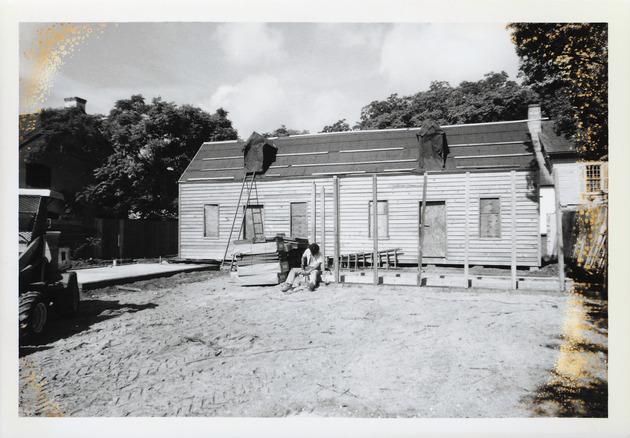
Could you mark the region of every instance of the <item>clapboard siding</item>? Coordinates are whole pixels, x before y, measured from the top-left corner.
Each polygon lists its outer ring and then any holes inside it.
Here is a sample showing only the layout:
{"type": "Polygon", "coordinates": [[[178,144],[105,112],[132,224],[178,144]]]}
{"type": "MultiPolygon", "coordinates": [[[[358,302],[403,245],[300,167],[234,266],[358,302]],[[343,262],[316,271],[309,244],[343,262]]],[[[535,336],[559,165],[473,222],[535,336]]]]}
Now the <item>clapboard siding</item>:
{"type": "Polygon", "coordinates": [[[560,202],[562,206],[579,205],[585,203],[582,196],[584,184],[582,173],[583,164],[577,163],[556,163],[554,166],[554,170],[558,175],[559,184],[560,202]]]}
{"type": "MultiPolygon", "coordinates": [[[[471,264],[510,265],[512,242],[516,242],[517,264],[524,266],[539,266],[539,234],[538,192],[529,185],[528,172],[516,171],[516,234],[512,237],[511,198],[511,172],[470,172],[469,177],[469,260],[471,264]],[[500,222],[501,230],[499,238],[479,238],[479,198],[495,197],[500,199],[500,222]]],[[[223,257],[241,187],[240,183],[182,183],[180,187],[180,257],[185,258],[219,259],[223,257]],[[203,238],[204,204],[218,204],[220,208],[219,239],[203,238]]],[[[326,235],[326,255],[333,255],[334,236],[333,177],[298,180],[259,180],[258,185],[258,199],[249,202],[264,205],[263,216],[266,236],[290,232],[290,202],[305,202],[307,206],[308,236],[312,235],[312,183],[316,183],[316,240],[321,243],[321,189],[325,187],[326,235]]],[[[378,175],[378,199],[388,201],[389,217],[389,237],[379,236],[379,249],[401,248],[405,254],[399,260],[404,263],[417,263],[418,222],[422,191],[423,177],[419,175],[378,175]]],[[[367,176],[340,177],[340,245],[342,254],[372,251],[374,242],[368,236],[368,207],[372,197],[372,176],[367,176]]],[[[430,263],[463,264],[466,214],[465,197],[466,173],[461,173],[429,174],[427,188],[427,201],[444,201],[446,205],[447,253],[446,258],[432,259],[430,263]]],[[[238,228],[243,215],[239,212],[233,240],[237,238],[238,228]]]]}

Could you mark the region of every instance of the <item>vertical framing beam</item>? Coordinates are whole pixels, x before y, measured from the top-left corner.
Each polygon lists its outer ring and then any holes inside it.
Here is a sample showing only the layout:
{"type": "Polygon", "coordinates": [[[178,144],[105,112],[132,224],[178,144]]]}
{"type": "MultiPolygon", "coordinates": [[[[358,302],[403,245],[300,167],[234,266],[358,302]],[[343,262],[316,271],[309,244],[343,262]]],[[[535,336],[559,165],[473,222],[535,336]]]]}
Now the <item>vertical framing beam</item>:
{"type": "Polygon", "coordinates": [[[558,268],[559,278],[559,290],[563,292],[565,291],[565,278],[564,271],[565,267],[564,260],[564,245],[563,241],[562,218],[561,204],[559,188],[559,178],[557,169],[554,169],[553,173],[554,183],[556,223],[557,236],[556,240],[557,244],[558,268]]]}
{"type": "Polygon", "coordinates": [[[333,176],[333,181],[334,209],[334,259],[333,261],[335,274],[335,282],[338,283],[340,282],[340,266],[339,264],[340,254],[340,202],[339,189],[340,185],[338,176],[333,176]]]}
{"type": "Polygon", "coordinates": [[[470,283],[469,278],[469,241],[470,225],[469,227],[470,219],[470,172],[466,172],[465,183],[465,237],[464,270],[464,274],[465,284],[468,288],[470,283]]]}
{"type": "Polygon", "coordinates": [[[321,189],[320,212],[321,210],[320,221],[321,219],[320,227],[321,239],[320,246],[320,250],[322,254],[322,257],[324,261],[324,270],[326,267],[327,262],[326,253],[326,231],[325,224],[326,216],[325,211],[326,213],[325,202],[325,186],[322,185],[321,189]]]}
{"type": "Polygon", "coordinates": [[[375,173],[373,176],[373,185],[372,189],[373,193],[372,218],[372,225],[373,247],[373,270],[374,276],[373,281],[374,285],[379,285],[378,263],[379,265],[378,250],[378,207],[377,180],[377,176],[375,173]]]}
{"type": "Polygon", "coordinates": [[[418,286],[422,286],[422,273],[423,251],[422,247],[424,239],[424,226],[426,206],[427,190],[428,174],[425,170],[423,181],[423,185],[422,204],[420,212],[420,218],[418,238],[418,286]]]}
{"type": "Polygon", "coordinates": [[[316,188],[316,184],[314,181],[312,184],[311,208],[311,243],[315,243],[316,241],[316,188]]]}
{"type": "Polygon", "coordinates": [[[516,275],[517,259],[517,242],[516,211],[516,173],[513,169],[511,172],[511,238],[512,241],[511,246],[511,287],[514,291],[517,287],[517,279],[516,275]]]}

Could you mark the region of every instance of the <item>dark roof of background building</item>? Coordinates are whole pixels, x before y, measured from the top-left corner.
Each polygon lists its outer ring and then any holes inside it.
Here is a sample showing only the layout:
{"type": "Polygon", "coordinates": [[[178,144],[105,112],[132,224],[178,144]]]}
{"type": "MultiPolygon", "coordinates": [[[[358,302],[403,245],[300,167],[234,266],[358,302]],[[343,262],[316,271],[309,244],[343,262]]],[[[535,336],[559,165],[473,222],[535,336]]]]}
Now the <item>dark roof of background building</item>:
{"type": "MultiPolygon", "coordinates": [[[[424,168],[420,168],[420,145],[417,135],[419,128],[312,134],[274,138],[270,139],[278,148],[276,161],[271,166],[263,178],[322,177],[336,174],[389,173],[417,171],[474,171],[500,169],[508,170],[529,169],[537,165],[526,121],[443,126],[450,152],[444,168],[438,158],[424,159],[424,168]]],[[[180,182],[216,182],[242,180],[244,163],[242,150],[245,140],[204,143],[182,176],[180,182]]]]}
{"type": "Polygon", "coordinates": [[[542,121],[542,131],[539,135],[543,150],[547,154],[576,154],[575,145],[563,136],[555,134],[553,127],[554,121],[542,121]]]}

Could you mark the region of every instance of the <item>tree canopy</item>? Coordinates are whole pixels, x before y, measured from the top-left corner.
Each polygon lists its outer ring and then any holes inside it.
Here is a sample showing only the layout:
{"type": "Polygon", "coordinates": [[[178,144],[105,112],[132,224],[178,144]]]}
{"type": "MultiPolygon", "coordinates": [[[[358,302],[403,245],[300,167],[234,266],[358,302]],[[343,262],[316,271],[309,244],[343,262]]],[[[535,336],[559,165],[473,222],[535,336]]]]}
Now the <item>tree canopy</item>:
{"type": "Polygon", "coordinates": [[[485,122],[523,119],[527,117],[528,104],[537,99],[536,95],[528,88],[508,79],[507,72],[496,73],[492,72],[485,75],[483,79],[475,82],[465,81],[453,88],[448,82],[436,81],[431,83],[429,90],[420,92],[413,95],[400,97],[396,93],[381,101],[373,101],[362,109],[360,119],[354,128],[362,130],[373,129],[400,128],[419,126],[426,120],[432,120],[442,125],[485,122]]]}
{"type": "Polygon", "coordinates": [[[177,218],[177,181],[203,142],[212,141],[232,140],[237,138],[237,134],[223,109],[219,109],[212,115],[198,108],[188,105],[181,106],[155,98],[148,104],[141,95],[135,95],[117,102],[105,121],[107,134],[114,151],[103,165],[95,170],[96,183],[86,188],[80,196],[84,201],[99,205],[105,214],[115,217],[159,218],[177,218]]]}
{"type": "Polygon", "coordinates": [[[516,47],[516,51],[520,59],[520,72],[526,85],[530,85],[541,97],[543,109],[555,122],[556,132],[574,140],[578,151],[586,159],[600,159],[608,154],[608,29],[606,23],[510,23],[507,28],[512,31],[512,40],[516,47]]]}
{"type": "Polygon", "coordinates": [[[293,129],[286,128],[286,127],[283,123],[280,127],[270,132],[263,133],[262,135],[266,137],[280,137],[294,135],[309,134],[309,130],[303,130],[301,131],[293,129]]]}
{"type": "Polygon", "coordinates": [[[93,115],[87,114],[78,108],[48,108],[41,111],[37,116],[36,128],[41,135],[41,140],[31,143],[25,156],[26,160],[34,160],[43,156],[49,156],[60,160],[65,156],[72,155],[97,163],[103,162],[111,152],[107,137],[104,131],[102,115],[93,115]]]}
{"type": "Polygon", "coordinates": [[[328,125],[324,127],[322,131],[319,132],[323,133],[338,132],[350,131],[351,129],[349,125],[346,121],[346,119],[342,119],[332,124],[334,125],[328,125]]]}

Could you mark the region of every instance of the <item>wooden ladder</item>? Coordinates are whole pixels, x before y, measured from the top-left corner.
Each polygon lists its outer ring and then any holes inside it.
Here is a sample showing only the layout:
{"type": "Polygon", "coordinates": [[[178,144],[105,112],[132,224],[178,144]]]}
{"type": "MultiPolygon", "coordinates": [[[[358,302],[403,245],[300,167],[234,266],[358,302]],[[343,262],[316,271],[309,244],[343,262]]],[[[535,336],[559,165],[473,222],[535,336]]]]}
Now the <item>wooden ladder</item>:
{"type": "MultiPolygon", "coordinates": [[[[255,190],[256,202],[258,204],[258,195],[256,183],[256,172],[252,172],[251,177],[248,183],[247,173],[244,175],[240,192],[232,223],[228,240],[226,246],[220,269],[225,269],[225,264],[235,226],[239,213],[244,190],[247,188],[247,198],[243,210],[242,220],[241,221],[237,238],[242,234],[247,216],[247,212],[250,202],[252,190],[255,190]]],[[[260,236],[264,236],[263,220],[261,209],[251,209],[254,232],[254,238],[260,236]]],[[[233,269],[235,258],[231,257],[228,270],[231,271],[233,269]]]]}

